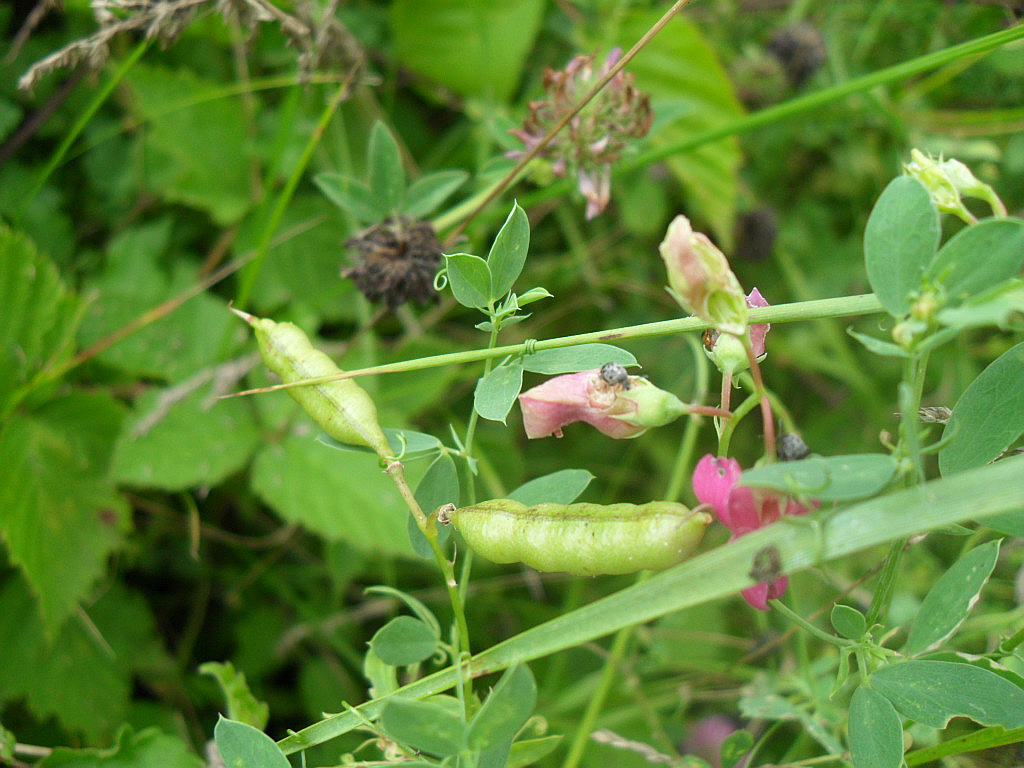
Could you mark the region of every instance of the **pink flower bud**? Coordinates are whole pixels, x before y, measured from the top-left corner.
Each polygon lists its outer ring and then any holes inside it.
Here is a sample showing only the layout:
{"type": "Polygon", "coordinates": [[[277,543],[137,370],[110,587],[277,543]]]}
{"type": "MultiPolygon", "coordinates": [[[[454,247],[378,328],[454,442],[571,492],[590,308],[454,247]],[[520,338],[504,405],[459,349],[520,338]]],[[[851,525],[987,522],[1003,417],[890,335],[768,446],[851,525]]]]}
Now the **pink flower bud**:
{"type": "Polygon", "coordinates": [[[686,309],[712,325],[720,331],[740,335],[747,331],[747,304],[739,282],[731,270],[725,257],[706,235],[694,232],[687,217],[679,215],[672,221],[659,249],[666,266],[670,286],[686,309]]]}
{"type": "MultiPolygon", "coordinates": [[[[723,334],[716,330],[712,329],[705,332],[704,339],[705,350],[720,371],[734,374],[742,371],[749,367],[749,361],[741,341],[731,334],[723,334]]],[[[749,337],[755,358],[759,361],[766,355],[766,336],[772,325],[765,323],[749,326],[749,337]]],[[[766,307],[770,305],[755,287],[745,299],[747,307],[766,307]]]]}
{"type": "Polygon", "coordinates": [[[645,379],[634,376],[628,377],[628,386],[605,380],[599,368],[582,372],[557,376],[519,395],[527,437],[533,439],[554,435],[561,438],[563,426],[579,421],[587,423],[609,437],[620,439],[636,437],[651,427],[664,426],[690,411],[691,407],[669,392],[659,389],[645,379]]]}

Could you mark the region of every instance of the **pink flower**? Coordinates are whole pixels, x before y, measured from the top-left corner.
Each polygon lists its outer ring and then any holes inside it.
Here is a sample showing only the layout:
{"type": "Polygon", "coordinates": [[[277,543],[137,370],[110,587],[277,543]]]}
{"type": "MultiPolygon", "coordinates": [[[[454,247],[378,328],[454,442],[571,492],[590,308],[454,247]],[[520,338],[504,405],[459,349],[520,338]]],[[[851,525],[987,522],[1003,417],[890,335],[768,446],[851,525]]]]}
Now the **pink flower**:
{"type": "MultiPolygon", "coordinates": [[[[774,523],[784,515],[802,515],[808,512],[808,508],[794,500],[769,489],[751,488],[737,484],[742,471],[738,462],[733,459],[715,457],[709,454],[701,459],[696,466],[692,479],[694,491],[701,504],[711,507],[720,521],[732,531],[731,541],[774,523]]],[[[760,610],[767,610],[767,600],[782,597],[788,585],[788,577],[784,575],[743,590],[742,594],[749,604],[760,610]]]]}

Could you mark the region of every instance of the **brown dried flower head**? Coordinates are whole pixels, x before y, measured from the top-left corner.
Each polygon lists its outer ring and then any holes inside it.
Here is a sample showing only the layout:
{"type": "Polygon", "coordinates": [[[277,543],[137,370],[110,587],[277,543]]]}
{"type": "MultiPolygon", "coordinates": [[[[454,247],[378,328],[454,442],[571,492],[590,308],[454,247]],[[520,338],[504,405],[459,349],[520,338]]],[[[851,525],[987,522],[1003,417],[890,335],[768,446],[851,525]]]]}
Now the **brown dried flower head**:
{"type": "Polygon", "coordinates": [[[397,217],[374,225],[347,241],[346,245],[357,252],[357,264],[341,272],[342,278],[351,278],[359,290],[371,301],[384,303],[392,309],[410,300],[425,302],[437,299],[433,284],[442,253],[442,246],[430,224],[422,221],[412,222],[404,217],[397,217]]]}
{"type": "MultiPolygon", "coordinates": [[[[603,211],[610,197],[611,165],[619,159],[628,139],[642,137],[649,131],[653,118],[649,97],[635,88],[633,74],[619,72],[568,124],[541,152],[541,156],[551,161],[551,169],[558,177],[575,172],[580,192],[587,198],[587,219],[593,218],[603,211]]],[[[510,157],[520,157],[538,145],[543,138],[603,76],[607,74],[621,57],[621,50],[617,48],[609,53],[600,71],[593,71],[594,56],[577,56],[561,71],[547,70],[542,81],[549,98],[529,103],[529,112],[522,129],[511,131],[524,145],[524,150],[510,153],[510,157]]]]}

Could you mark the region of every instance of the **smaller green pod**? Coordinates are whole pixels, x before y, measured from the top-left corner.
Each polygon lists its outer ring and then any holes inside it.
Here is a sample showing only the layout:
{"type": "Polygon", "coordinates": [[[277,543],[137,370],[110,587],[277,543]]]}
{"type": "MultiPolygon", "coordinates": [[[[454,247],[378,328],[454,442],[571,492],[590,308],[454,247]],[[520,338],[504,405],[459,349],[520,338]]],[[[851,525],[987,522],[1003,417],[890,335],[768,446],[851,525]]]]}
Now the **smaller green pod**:
{"type": "MultiPolygon", "coordinates": [[[[392,452],[379,423],[375,404],[368,394],[352,379],[340,379],[334,381],[287,389],[289,393],[324,432],[341,443],[371,448],[381,456],[388,457],[392,452]]],[[[285,383],[336,375],[343,372],[326,354],[316,349],[302,330],[290,322],[280,323],[233,310],[253,327],[262,357],[268,368],[280,376],[285,383]]]]}
{"type": "Polygon", "coordinates": [[[697,548],[712,517],[706,513],[693,511],[684,505],[666,501],[656,501],[641,505],[622,503],[607,505],[580,503],[567,505],[547,503],[529,507],[514,500],[498,499],[456,509],[450,505],[439,510],[439,521],[454,525],[469,546],[481,556],[498,563],[522,562],[540,571],[565,572],[577,575],[622,574],[646,569],[661,570],[682,562],[697,548]]]}

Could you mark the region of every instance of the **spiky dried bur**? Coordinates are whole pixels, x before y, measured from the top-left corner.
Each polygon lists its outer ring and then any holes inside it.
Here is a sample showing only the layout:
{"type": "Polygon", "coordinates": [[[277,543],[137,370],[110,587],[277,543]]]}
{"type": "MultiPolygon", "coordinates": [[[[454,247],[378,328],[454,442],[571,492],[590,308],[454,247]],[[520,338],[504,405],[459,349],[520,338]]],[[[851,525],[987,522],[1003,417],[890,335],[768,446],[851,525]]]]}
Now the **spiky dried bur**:
{"type": "Polygon", "coordinates": [[[412,222],[403,216],[374,225],[345,243],[357,252],[357,264],[342,271],[342,277],[352,279],[359,291],[371,301],[384,303],[392,309],[411,300],[422,303],[436,299],[434,278],[439,266],[442,253],[442,246],[430,224],[422,221],[412,222]]]}

